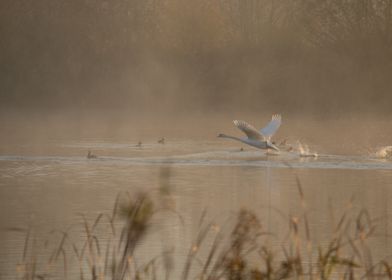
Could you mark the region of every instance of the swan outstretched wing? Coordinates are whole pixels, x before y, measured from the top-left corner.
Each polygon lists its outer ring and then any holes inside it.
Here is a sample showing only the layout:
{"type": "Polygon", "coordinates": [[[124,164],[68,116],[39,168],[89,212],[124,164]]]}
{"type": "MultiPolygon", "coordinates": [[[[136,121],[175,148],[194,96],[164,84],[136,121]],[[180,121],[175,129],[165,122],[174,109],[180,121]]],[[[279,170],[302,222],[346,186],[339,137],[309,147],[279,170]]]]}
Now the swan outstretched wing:
{"type": "Polygon", "coordinates": [[[263,134],[262,136],[259,131],[256,130],[253,126],[249,124],[244,121],[238,120],[234,120],[233,122],[237,128],[238,128],[246,134],[249,139],[251,139],[258,140],[263,138],[263,134]]]}
{"type": "Polygon", "coordinates": [[[281,124],[281,116],[282,115],[277,114],[273,115],[271,120],[265,127],[260,130],[260,132],[263,136],[267,138],[271,138],[276,132],[279,128],[281,124]]]}

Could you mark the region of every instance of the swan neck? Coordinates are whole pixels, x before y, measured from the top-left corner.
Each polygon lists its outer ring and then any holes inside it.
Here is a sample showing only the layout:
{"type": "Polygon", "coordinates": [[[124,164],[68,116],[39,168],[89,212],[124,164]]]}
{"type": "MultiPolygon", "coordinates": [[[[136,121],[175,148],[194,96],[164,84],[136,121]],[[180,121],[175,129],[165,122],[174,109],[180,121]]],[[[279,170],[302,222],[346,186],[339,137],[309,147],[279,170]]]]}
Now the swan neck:
{"type": "Polygon", "coordinates": [[[235,140],[240,141],[242,142],[243,140],[237,137],[228,135],[222,135],[223,138],[227,138],[235,140]]]}

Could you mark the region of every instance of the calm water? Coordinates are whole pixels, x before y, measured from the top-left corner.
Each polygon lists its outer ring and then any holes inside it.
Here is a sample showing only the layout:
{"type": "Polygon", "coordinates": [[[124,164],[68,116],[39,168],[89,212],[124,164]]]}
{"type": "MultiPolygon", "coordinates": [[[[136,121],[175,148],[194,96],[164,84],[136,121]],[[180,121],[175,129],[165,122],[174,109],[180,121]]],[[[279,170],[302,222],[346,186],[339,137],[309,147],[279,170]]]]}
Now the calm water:
{"type": "MultiPolygon", "coordinates": [[[[150,233],[136,253],[141,262],[155,257],[168,248],[174,250],[175,263],[180,264],[197,233],[199,220],[204,210],[208,213],[208,220],[213,220],[218,224],[223,224],[241,208],[249,208],[257,213],[265,229],[275,234],[270,243],[278,248],[280,238],[286,233],[287,221],[275,209],[287,215],[300,215],[302,210],[295,178],[299,177],[304,192],[314,241],[323,244],[331,234],[332,217],[339,217],[354,196],[353,211],[364,207],[375,217],[380,218],[377,234],[372,241],[375,254],[379,257],[388,257],[392,248],[387,235],[391,233],[392,210],[388,203],[392,197],[392,161],[376,158],[368,154],[345,155],[321,154],[316,158],[300,158],[296,152],[284,152],[279,155],[269,155],[251,148],[240,151],[241,145],[216,140],[206,141],[193,141],[169,139],[163,145],[152,141],[143,143],[141,147],[122,141],[88,139],[84,141],[58,141],[48,142],[44,150],[37,150],[27,145],[16,144],[0,157],[0,279],[16,279],[16,264],[22,260],[25,235],[12,229],[32,227],[38,244],[45,241],[58,242],[62,236],[52,230],[69,231],[76,243],[85,238],[79,230],[82,226],[81,212],[92,222],[100,213],[111,213],[117,194],[147,191],[155,198],[159,198],[160,171],[163,166],[170,167],[171,198],[174,208],[181,218],[174,214],[154,217],[150,233]],[[97,154],[99,158],[88,160],[85,156],[88,148],[97,154]]],[[[43,250],[37,249],[38,255],[43,259],[50,257],[43,250]]],[[[77,268],[70,273],[78,279],[79,273],[77,268]]],[[[71,265],[75,260],[70,251],[69,256],[71,265]]]]}

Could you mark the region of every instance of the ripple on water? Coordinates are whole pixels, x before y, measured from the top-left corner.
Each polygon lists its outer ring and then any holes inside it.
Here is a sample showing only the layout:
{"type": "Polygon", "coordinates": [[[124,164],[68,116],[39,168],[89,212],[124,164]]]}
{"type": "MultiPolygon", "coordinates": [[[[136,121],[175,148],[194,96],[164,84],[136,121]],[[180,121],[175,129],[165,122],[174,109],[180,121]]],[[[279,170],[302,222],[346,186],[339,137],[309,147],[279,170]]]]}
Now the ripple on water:
{"type": "Polygon", "coordinates": [[[351,156],[329,155],[319,155],[316,157],[302,157],[296,152],[282,152],[278,155],[269,155],[263,152],[250,150],[246,151],[237,150],[221,151],[215,151],[156,157],[126,157],[102,156],[95,159],[88,159],[84,157],[76,156],[22,156],[16,155],[0,156],[0,161],[19,162],[33,162],[33,165],[19,165],[8,167],[14,175],[30,173],[44,174],[48,164],[54,162],[61,165],[66,165],[77,166],[89,164],[104,165],[162,165],[166,164],[177,165],[216,166],[252,166],[276,168],[343,169],[377,169],[388,170],[392,169],[392,161],[382,160],[373,156],[351,156]]]}

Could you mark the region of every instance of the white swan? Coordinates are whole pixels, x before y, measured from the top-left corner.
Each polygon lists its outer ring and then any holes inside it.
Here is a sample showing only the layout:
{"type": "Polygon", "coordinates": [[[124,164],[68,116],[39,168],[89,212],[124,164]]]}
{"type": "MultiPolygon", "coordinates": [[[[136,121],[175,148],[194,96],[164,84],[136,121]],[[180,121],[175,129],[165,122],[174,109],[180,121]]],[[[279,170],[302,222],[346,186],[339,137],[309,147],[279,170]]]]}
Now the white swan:
{"type": "Polygon", "coordinates": [[[241,138],[223,134],[219,134],[218,137],[232,139],[236,140],[257,148],[262,149],[273,149],[279,152],[279,148],[272,143],[270,141],[272,137],[277,131],[281,124],[281,115],[273,115],[271,121],[263,128],[259,131],[249,124],[244,121],[236,120],[233,121],[237,128],[238,128],[245,133],[247,137],[241,138]]]}

